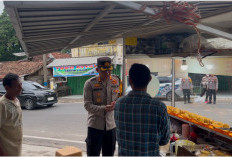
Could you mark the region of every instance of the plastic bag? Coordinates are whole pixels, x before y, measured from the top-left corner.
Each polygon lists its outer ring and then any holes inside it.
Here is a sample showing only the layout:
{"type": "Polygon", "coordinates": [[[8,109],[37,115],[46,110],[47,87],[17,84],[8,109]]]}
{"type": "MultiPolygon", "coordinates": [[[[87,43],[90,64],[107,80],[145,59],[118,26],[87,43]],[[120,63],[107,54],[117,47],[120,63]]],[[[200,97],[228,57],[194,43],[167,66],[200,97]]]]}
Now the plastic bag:
{"type": "MultiPolygon", "coordinates": [[[[181,43],[179,47],[182,49],[182,52],[188,52],[192,53],[196,51],[198,48],[198,38],[199,38],[197,34],[193,34],[195,35],[192,35],[184,39],[181,43]]],[[[202,36],[200,37],[201,41],[201,46],[202,48],[213,49],[213,45],[212,47],[211,43],[207,42],[207,40],[203,37],[202,36]]]]}
{"type": "Polygon", "coordinates": [[[203,97],[197,96],[199,97],[194,98],[194,102],[201,103],[205,102],[204,101],[204,97],[203,97]]]}

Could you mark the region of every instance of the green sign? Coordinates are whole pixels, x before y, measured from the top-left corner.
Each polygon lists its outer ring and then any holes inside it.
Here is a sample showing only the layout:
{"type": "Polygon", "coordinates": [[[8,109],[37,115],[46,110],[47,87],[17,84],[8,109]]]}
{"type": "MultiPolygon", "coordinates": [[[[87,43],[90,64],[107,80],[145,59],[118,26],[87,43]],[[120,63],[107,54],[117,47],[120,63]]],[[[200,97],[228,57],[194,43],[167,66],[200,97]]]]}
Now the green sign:
{"type": "Polygon", "coordinates": [[[96,75],[98,74],[96,70],[97,65],[95,64],[91,65],[87,65],[75,66],[67,66],[53,67],[53,76],[56,77],[66,77],[81,76],[96,75]]]}

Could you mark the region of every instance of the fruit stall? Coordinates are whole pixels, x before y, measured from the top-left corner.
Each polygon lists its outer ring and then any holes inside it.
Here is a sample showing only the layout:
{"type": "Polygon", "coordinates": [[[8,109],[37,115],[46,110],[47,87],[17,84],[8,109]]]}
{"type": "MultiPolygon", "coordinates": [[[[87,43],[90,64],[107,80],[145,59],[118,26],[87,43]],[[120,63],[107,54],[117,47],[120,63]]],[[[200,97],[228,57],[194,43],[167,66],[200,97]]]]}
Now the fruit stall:
{"type": "MultiPolygon", "coordinates": [[[[178,131],[177,130],[174,132],[181,134],[182,138],[183,139],[193,141],[199,144],[192,143],[191,141],[191,144],[186,144],[185,147],[177,147],[181,149],[180,151],[176,152],[176,155],[189,155],[212,156],[231,156],[232,144],[232,131],[229,125],[221,122],[215,121],[206,117],[184,110],[182,110],[178,108],[170,106],[167,106],[167,109],[170,116],[171,123],[172,127],[174,125],[178,128],[182,128],[182,129],[178,131]],[[187,130],[186,128],[187,125],[187,130]],[[183,153],[185,154],[180,154],[183,153]]],[[[177,140],[179,138],[178,135],[174,141],[177,140]]]]}

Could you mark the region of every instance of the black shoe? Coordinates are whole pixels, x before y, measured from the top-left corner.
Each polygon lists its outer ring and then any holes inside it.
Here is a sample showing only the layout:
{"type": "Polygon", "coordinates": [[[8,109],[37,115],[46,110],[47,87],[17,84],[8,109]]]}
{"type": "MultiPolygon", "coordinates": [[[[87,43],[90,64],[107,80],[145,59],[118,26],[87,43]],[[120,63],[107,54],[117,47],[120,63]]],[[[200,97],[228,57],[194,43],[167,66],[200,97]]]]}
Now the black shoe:
{"type": "Polygon", "coordinates": [[[213,102],[213,104],[216,104],[216,102],[213,102]]]}
{"type": "Polygon", "coordinates": [[[192,103],[190,100],[188,103],[192,103]]]}
{"type": "Polygon", "coordinates": [[[184,102],[184,104],[187,104],[187,102],[184,102]]]}
{"type": "Polygon", "coordinates": [[[207,104],[212,104],[212,102],[208,102],[207,104]]]}

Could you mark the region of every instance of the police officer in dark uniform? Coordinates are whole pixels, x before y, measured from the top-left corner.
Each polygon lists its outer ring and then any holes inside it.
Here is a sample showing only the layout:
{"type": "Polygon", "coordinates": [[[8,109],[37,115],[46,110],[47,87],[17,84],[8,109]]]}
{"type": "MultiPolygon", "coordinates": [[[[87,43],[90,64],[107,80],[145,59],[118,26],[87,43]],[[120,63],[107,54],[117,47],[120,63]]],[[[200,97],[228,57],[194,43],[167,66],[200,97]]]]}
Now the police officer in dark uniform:
{"type": "Polygon", "coordinates": [[[118,97],[120,93],[120,88],[119,90],[120,83],[120,79],[115,75],[111,75],[111,71],[114,69],[111,63],[111,58],[107,57],[102,57],[97,59],[97,71],[99,75],[94,77],[87,80],[84,86],[84,106],[88,113],[88,134],[86,139],[87,149],[87,156],[99,156],[102,148],[102,156],[112,156],[114,155],[116,139],[116,127],[114,117],[114,112],[115,102],[118,97]]]}

